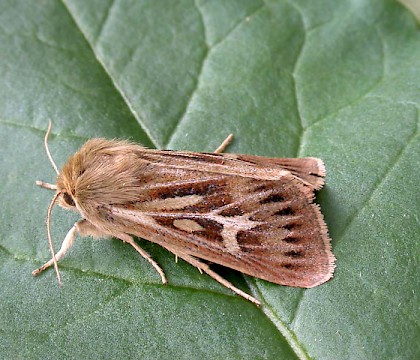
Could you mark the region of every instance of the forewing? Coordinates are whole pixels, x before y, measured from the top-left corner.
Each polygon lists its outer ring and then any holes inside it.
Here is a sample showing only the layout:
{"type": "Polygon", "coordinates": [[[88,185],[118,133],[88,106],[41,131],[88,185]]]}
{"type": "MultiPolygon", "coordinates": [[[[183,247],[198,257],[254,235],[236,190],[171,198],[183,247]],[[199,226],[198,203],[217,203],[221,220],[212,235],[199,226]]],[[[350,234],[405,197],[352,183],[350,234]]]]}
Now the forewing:
{"type": "Polygon", "coordinates": [[[153,184],[143,186],[138,199],[129,203],[103,206],[101,212],[119,231],[123,231],[163,245],[168,244],[181,252],[235,269],[241,272],[279,284],[301,287],[313,287],[328,280],[332,275],[335,260],[332,253],[326,226],[318,206],[313,203],[312,189],[304,185],[294,176],[287,172],[276,180],[261,180],[256,178],[194,170],[190,170],[168,167],[162,173],[162,178],[156,175],[153,184]]]}
{"type": "Polygon", "coordinates": [[[287,172],[291,172],[295,177],[305,185],[313,189],[317,190],[321,189],[324,184],[324,178],[326,174],[325,166],[322,160],[314,157],[300,158],[273,158],[258,156],[239,154],[227,154],[182,152],[176,151],[161,150],[159,151],[148,151],[143,154],[143,158],[159,166],[173,166],[193,170],[201,170],[205,165],[207,172],[213,172],[250,177],[262,180],[274,180],[279,178],[287,172]]]}

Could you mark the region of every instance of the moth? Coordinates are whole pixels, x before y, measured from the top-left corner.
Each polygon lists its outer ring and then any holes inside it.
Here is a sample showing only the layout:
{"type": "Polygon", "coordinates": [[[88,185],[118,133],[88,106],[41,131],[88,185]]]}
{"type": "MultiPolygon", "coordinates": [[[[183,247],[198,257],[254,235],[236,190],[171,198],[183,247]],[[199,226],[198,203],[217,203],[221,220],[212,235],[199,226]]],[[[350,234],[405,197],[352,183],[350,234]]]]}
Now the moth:
{"type": "Polygon", "coordinates": [[[48,157],[57,174],[56,185],[38,181],[38,185],[56,191],[47,211],[47,230],[51,259],[32,273],[36,275],[54,265],[59,285],[61,281],[57,264],[71,247],[76,235],[119,239],[129,244],[157,270],[163,283],[167,282],[164,272],[151,256],[134,241],[133,236],[145,239],[158,244],[213,278],[237,294],[258,305],[259,300],[239,289],[211,269],[212,262],[273,283],[295,287],[310,288],[322,284],[332,277],[335,264],[326,225],[318,205],[314,203],[314,191],[323,188],[325,173],[324,163],[319,158],[271,158],[249,155],[221,154],[231,139],[230,135],[214,153],[204,153],[149,149],[131,142],[98,138],[89,140],[68,160],[59,172],[50,154],[47,142],[51,126],[50,122],[44,141],[48,157]],[[50,220],[52,208],[56,202],[64,208],[78,212],[82,218],[74,224],[66,236],[59,251],[55,255],[50,232],[50,220]]]}

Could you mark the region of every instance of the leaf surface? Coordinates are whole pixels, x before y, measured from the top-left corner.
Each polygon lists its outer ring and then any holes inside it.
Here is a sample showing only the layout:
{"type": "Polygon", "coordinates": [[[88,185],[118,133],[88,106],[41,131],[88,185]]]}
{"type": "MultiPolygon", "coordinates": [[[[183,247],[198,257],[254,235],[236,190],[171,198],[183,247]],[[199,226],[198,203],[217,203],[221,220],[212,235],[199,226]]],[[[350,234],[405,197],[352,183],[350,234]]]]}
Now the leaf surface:
{"type": "MultiPolygon", "coordinates": [[[[172,2],[115,0],[7,1],[0,3],[0,108],[1,180],[0,265],[0,352],[6,358],[120,358],[415,359],[420,357],[419,283],[420,275],[420,211],[419,172],[420,36],[414,17],[397,2],[376,0],[346,1],[182,1],[172,2]],[[230,132],[236,137],[228,152],[284,157],[316,156],[326,160],[327,184],[317,197],[328,224],[338,265],[333,279],[320,287],[305,290],[275,285],[216,266],[216,271],[263,301],[261,309],[236,296],[222,286],[152,243],[138,241],[163,267],[170,283],[162,286],[159,275],[129,247],[116,240],[79,239],[60,265],[65,287],[58,289],[53,270],[33,279],[30,272],[49,258],[44,221],[51,193],[34,185],[36,179],[54,182],[54,174],[42,147],[48,118],[54,123],[49,145],[55,161],[59,166],[90,137],[129,138],[150,147],[213,151],[230,132]]],[[[78,216],[56,208],[53,213],[53,235],[56,249],[78,216]]]]}

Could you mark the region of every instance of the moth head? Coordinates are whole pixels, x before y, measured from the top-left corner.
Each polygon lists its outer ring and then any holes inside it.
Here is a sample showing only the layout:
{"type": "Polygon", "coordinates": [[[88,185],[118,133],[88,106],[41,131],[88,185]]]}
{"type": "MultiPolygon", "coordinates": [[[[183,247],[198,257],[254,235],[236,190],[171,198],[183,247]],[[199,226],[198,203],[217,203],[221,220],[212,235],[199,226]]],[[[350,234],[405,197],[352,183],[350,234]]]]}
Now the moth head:
{"type": "Polygon", "coordinates": [[[76,206],[79,204],[80,196],[80,189],[84,184],[80,185],[80,180],[83,176],[84,171],[83,162],[83,155],[79,152],[77,152],[71,156],[63,166],[60,172],[57,177],[56,183],[57,191],[60,195],[58,199],[58,204],[62,207],[66,209],[78,211],[76,206]]]}
{"type": "Polygon", "coordinates": [[[60,173],[59,171],[56,182],[57,194],[58,195],[57,200],[58,204],[62,207],[66,209],[75,210],[77,211],[76,204],[77,203],[75,193],[76,193],[75,188],[75,182],[69,174],[66,174],[65,167],[65,165],[60,173]]]}
{"type": "Polygon", "coordinates": [[[77,204],[75,193],[76,193],[75,188],[75,182],[70,179],[65,173],[62,169],[58,175],[56,183],[57,187],[57,191],[59,194],[58,200],[58,204],[65,209],[76,210],[76,202],[77,204]]]}

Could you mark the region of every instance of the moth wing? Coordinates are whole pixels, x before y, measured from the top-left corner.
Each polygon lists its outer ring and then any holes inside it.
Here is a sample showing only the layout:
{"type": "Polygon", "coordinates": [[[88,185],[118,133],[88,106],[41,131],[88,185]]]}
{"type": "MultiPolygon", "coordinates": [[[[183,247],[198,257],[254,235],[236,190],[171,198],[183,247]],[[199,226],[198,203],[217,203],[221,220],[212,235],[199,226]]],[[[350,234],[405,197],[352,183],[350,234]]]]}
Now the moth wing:
{"type": "Polygon", "coordinates": [[[290,172],[305,185],[313,189],[318,190],[322,188],[324,184],[324,178],[326,174],[325,166],[322,160],[314,157],[298,158],[272,158],[259,156],[239,154],[228,154],[202,153],[184,152],[163,150],[143,152],[142,157],[148,161],[165,166],[173,166],[191,169],[192,170],[200,170],[205,164],[207,172],[214,172],[252,177],[260,179],[275,179],[281,177],[286,172],[290,172]]]}
{"type": "Polygon", "coordinates": [[[313,198],[312,191],[289,172],[277,180],[261,180],[229,175],[218,175],[211,179],[205,178],[186,183],[181,182],[171,187],[162,184],[154,188],[149,196],[153,201],[142,202],[111,206],[106,209],[108,218],[113,220],[113,225],[126,232],[162,245],[178,249],[180,252],[234,269],[246,274],[279,284],[306,288],[318,285],[328,280],[333,274],[335,257],[332,252],[325,222],[318,206],[312,202],[313,198]]]}
{"type": "Polygon", "coordinates": [[[307,185],[316,190],[320,189],[324,186],[326,171],[324,163],[321,159],[313,157],[299,158],[272,158],[249,155],[237,155],[238,160],[257,165],[262,165],[268,167],[277,167],[289,171],[306,185],[307,185]]]}

